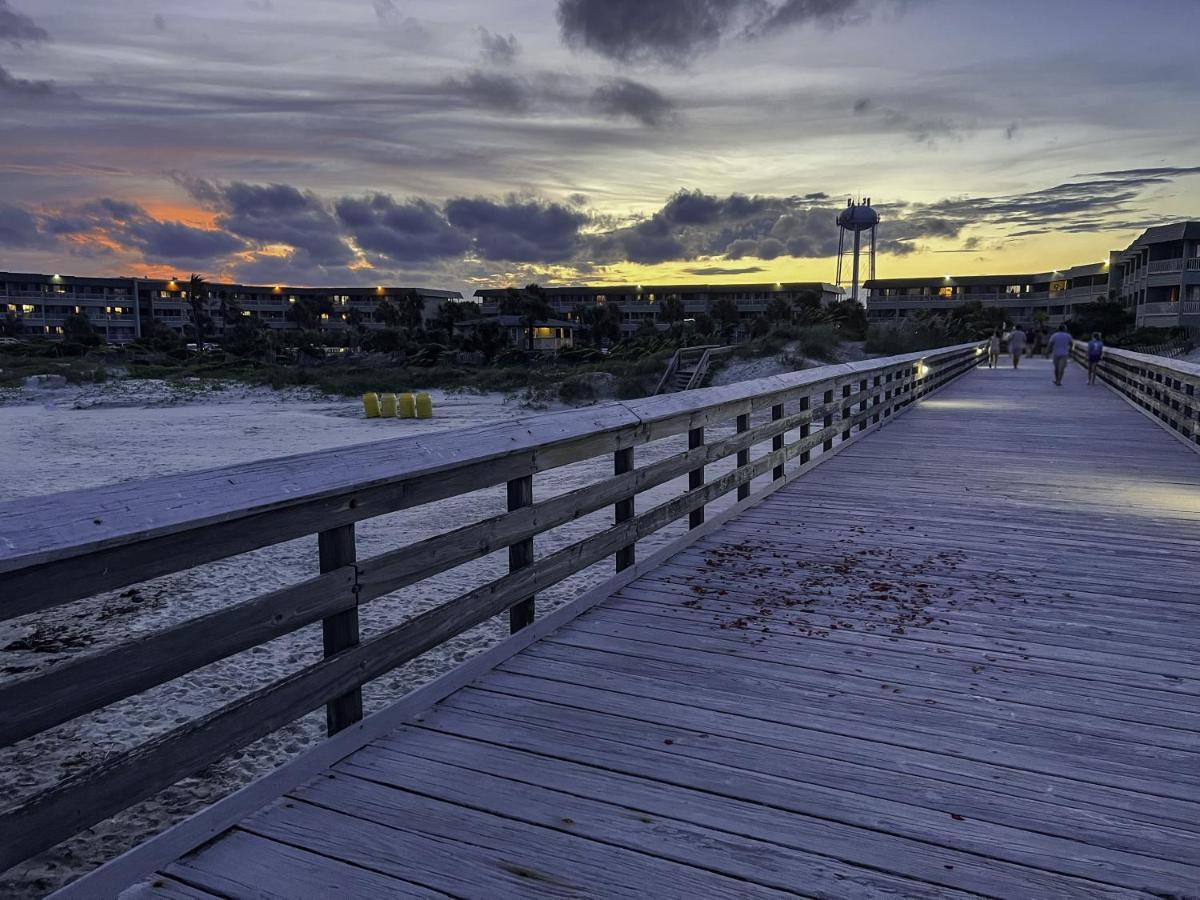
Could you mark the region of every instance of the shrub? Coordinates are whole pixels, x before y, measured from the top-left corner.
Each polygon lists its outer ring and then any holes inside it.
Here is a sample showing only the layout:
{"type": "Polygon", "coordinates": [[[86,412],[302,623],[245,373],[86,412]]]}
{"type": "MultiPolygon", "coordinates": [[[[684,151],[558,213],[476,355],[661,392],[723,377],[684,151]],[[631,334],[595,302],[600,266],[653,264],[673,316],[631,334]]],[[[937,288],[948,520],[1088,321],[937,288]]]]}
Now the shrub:
{"type": "Polygon", "coordinates": [[[798,350],[806,357],[826,361],[836,359],[836,351],[840,343],[837,330],[829,325],[815,325],[797,329],[798,350]]]}

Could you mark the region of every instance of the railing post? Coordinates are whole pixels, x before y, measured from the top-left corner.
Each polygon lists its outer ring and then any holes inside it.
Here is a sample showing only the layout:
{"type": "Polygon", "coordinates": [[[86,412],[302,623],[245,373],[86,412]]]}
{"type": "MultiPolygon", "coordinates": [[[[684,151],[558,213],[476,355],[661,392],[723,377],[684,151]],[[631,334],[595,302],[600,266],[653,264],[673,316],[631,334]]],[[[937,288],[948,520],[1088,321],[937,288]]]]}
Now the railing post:
{"type": "MultiPolygon", "coordinates": [[[[832,427],[833,423],[832,405],[834,400],[834,391],[830,389],[823,394],[823,403],[826,409],[823,419],[823,429],[828,429],[832,427]]],[[[830,436],[823,441],[823,450],[826,452],[831,451],[833,446],[833,438],[830,436]]]]}
{"type": "MultiPolygon", "coordinates": [[[[629,447],[616,450],[614,456],[614,474],[618,476],[631,472],[634,468],[634,447],[629,447]]],[[[627,498],[617,501],[615,505],[615,524],[620,524],[634,518],[635,512],[635,496],[632,492],[627,498]]],[[[634,565],[636,540],[617,551],[615,557],[615,566],[617,573],[634,565]]]]}
{"type": "MultiPolygon", "coordinates": [[[[868,379],[864,379],[859,382],[860,397],[862,397],[859,407],[859,415],[865,414],[868,408],[870,402],[867,398],[868,386],[868,379]]],[[[860,432],[865,430],[868,426],[867,417],[863,415],[858,428],[860,432]]]]}
{"type": "MultiPolygon", "coordinates": [[[[533,475],[526,475],[507,482],[507,507],[510,512],[533,504],[533,475]]],[[[533,622],[535,615],[535,598],[532,596],[520,601],[510,608],[510,633],[515,633],[533,622]]],[[[534,542],[532,537],[509,546],[509,571],[515,572],[532,564],[534,553],[534,542]]]]}
{"type": "MultiPolygon", "coordinates": [[[[804,412],[810,410],[811,404],[809,396],[800,398],[799,405],[800,412],[804,412]]],[[[811,431],[811,424],[805,424],[800,427],[800,439],[803,440],[809,438],[811,431]]],[[[801,452],[799,459],[801,465],[807,464],[811,459],[811,450],[807,449],[801,452]]]]}
{"type": "MultiPolygon", "coordinates": [[[[356,563],[355,525],[352,523],[318,533],[319,567],[321,574],[356,563]]],[[[360,643],[359,613],[356,606],[322,619],[324,656],[329,657],[360,643]]],[[[361,687],[357,687],[328,702],[326,706],[327,732],[330,736],[361,720],[363,716],[361,687]]]]}
{"type": "MultiPolygon", "coordinates": [[[[704,446],[704,427],[690,429],[688,433],[688,449],[693,450],[704,446]]],[[[704,465],[689,471],[689,491],[702,487],[704,483],[704,465]]],[[[694,529],[703,524],[705,519],[705,509],[703,505],[693,510],[689,513],[689,528],[694,529]]]]}
{"type": "Polygon", "coordinates": [[[883,381],[883,375],[875,375],[873,381],[873,386],[876,390],[875,395],[870,403],[875,412],[872,418],[873,423],[879,423],[881,419],[881,410],[878,408],[882,405],[883,399],[882,395],[883,381]]]}
{"type": "Polygon", "coordinates": [[[852,404],[847,402],[851,394],[851,385],[847,384],[843,386],[842,393],[843,402],[841,408],[841,414],[843,429],[841,435],[841,439],[843,442],[848,440],[851,435],[852,427],[848,422],[852,414],[852,404]]]}
{"type": "MultiPolygon", "coordinates": [[[[783,419],[784,415],[784,404],[776,404],[772,406],[772,421],[779,421],[783,419]]],[[[772,446],[772,451],[778,451],[783,449],[785,442],[785,434],[781,433],[773,437],[772,446]]],[[[773,468],[773,480],[779,480],[785,477],[785,464],[781,462],[773,468]]]]}
{"type": "MultiPolygon", "coordinates": [[[[750,429],[750,414],[737,415],[736,422],[736,432],[743,433],[750,429]]],[[[737,452],[736,464],[739,469],[750,464],[750,450],[748,447],[737,452]]],[[[747,499],[750,495],[751,488],[750,482],[738,485],[737,496],[739,501],[747,499]]]]}

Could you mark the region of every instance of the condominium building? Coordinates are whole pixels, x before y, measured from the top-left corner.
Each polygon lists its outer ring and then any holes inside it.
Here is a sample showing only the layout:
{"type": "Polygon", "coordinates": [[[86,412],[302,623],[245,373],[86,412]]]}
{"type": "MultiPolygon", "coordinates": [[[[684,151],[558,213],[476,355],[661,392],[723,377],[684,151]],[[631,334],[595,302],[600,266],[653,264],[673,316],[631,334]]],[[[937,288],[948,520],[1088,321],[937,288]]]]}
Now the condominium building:
{"type": "MultiPolygon", "coordinates": [[[[82,314],[108,343],[125,343],[150,332],[157,326],[164,326],[184,335],[191,335],[191,306],[187,279],[94,278],[74,276],[0,272],[0,316],[11,315],[20,321],[24,336],[61,337],[68,317],[82,314]]],[[[388,326],[376,317],[382,300],[397,306],[419,298],[423,326],[435,318],[444,302],[462,300],[461,292],[418,288],[384,287],[316,287],[256,286],[206,281],[201,299],[211,335],[223,334],[229,318],[254,317],[271,328],[281,330],[298,327],[287,311],[302,301],[312,302],[316,329],[335,331],[359,326],[375,330],[388,326]]]]}
{"type": "Polygon", "coordinates": [[[868,317],[874,321],[898,321],[924,310],[941,310],[976,302],[1005,310],[1010,321],[1028,326],[1041,318],[1051,326],[1071,318],[1081,305],[1111,298],[1124,303],[1136,316],[1137,326],[1186,327],[1200,331],[1200,221],[1185,221],[1149,228],[1124,250],[1110,252],[1108,261],[1038,273],[877,279],[866,282],[868,317]]]}
{"type": "MultiPolygon", "coordinates": [[[[734,300],[742,320],[762,316],[773,299],[780,298],[792,303],[807,296],[818,296],[823,306],[843,298],[845,291],[831,284],[815,282],[800,283],[779,283],[663,285],[587,286],[550,287],[542,289],[555,315],[568,319],[576,317],[581,308],[610,305],[620,310],[623,332],[632,333],[647,323],[657,326],[662,302],[672,296],[682,302],[687,318],[701,313],[711,314],[714,304],[722,299],[734,300]]],[[[485,317],[500,315],[501,302],[508,294],[508,289],[480,289],[474,293],[481,303],[481,312],[485,317]]]]}
{"type": "Polygon", "coordinates": [[[946,310],[977,302],[989,307],[1002,309],[1010,322],[1030,326],[1041,320],[1052,326],[1071,318],[1079,306],[1108,298],[1109,263],[1096,263],[1047,272],[994,275],[944,276],[891,279],[876,279],[866,282],[868,318],[873,321],[894,322],[907,318],[922,310],[946,310]]]}
{"type": "Polygon", "coordinates": [[[1136,313],[1138,326],[1181,327],[1200,331],[1200,221],[1187,221],[1149,228],[1124,251],[1113,254],[1110,286],[1115,297],[1136,313]]]}

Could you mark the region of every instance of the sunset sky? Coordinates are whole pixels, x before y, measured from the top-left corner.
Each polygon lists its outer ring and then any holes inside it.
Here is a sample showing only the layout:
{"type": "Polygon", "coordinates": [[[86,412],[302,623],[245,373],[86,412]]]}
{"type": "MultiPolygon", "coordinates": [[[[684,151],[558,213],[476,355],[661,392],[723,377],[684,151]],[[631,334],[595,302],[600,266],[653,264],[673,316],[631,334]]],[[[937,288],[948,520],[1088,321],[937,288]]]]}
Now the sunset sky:
{"type": "Polygon", "coordinates": [[[261,284],[414,284],[463,290],[508,283],[834,280],[837,212],[849,195],[870,195],[881,213],[879,276],[1036,270],[1100,260],[1151,222],[1200,216],[1200,7],[1198,0],[323,0],[113,0],[0,0],[0,269],[83,274],[204,274],[261,284]]]}

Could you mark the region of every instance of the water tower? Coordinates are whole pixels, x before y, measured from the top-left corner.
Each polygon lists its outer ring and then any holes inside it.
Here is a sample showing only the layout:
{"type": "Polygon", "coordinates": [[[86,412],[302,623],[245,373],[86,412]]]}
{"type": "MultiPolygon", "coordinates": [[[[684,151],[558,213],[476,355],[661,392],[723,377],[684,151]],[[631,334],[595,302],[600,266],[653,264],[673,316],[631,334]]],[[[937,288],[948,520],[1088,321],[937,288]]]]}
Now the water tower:
{"type": "Polygon", "coordinates": [[[875,274],[876,240],[876,227],[879,222],[879,215],[871,206],[869,197],[859,201],[847,200],[847,207],[838,215],[839,237],[837,276],[837,286],[843,286],[843,262],[847,247],[847,232],[853,233],[853,243],[852,247],[853,261],[851,289],[851,299],[858,301],[862,233],[867,232],[869,236],[869,278],[874,280],[875,274]]]}

